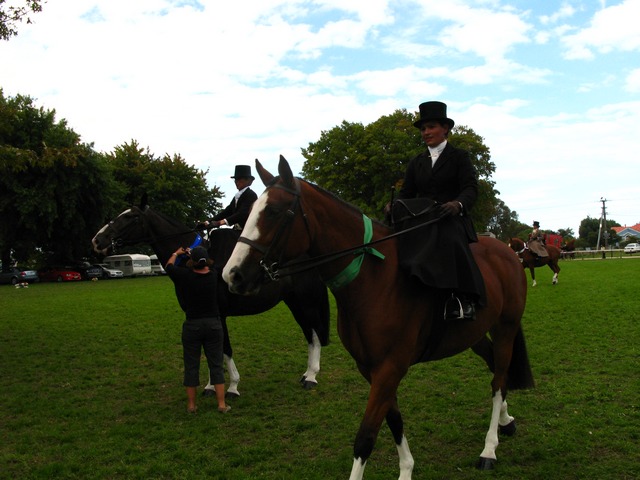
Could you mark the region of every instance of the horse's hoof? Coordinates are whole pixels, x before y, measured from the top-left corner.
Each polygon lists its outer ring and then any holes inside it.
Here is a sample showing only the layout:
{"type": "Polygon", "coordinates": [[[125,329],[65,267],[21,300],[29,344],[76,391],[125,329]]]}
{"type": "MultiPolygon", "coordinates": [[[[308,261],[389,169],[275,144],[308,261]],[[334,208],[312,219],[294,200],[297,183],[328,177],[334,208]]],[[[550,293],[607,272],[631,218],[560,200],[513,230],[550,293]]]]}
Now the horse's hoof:
{"type": "Polygon", "coordinates": [[[300,378],[299,382],[305,390],[309,390],[313,389],[317,386],[317,382],[313,381],[308,381],[307,382],[305,374],[300,378]]]}
{"type": "Polygon", "coordinates": [[[232,399],[239,398],[240,395],[238,393],[227,391],[225,394],[225,399],[232,399]]]}
{"type": "Polygon", "coordinates": [[[309,381],[305,381],[301,383],[303,384],[302,385],[305,390],[311,390],[317,387],[318,383],[316,382],[309,381]]]}
{"type": "Polygon", "coordinates": [[[499,426],[499,433],[506,436],[511,436],[515,435],[516,431],[516,424],[515,420],[514,420],[509,423],[508,424],[503,426],[499,426]]]}
{"type": "Polygon", "coordinates": [[[493,470],[495,466],[496,461],[495,459],[480,457],[476,465],[477,469],[486,471],[487,470],[493,470]]]}
{"type": "Polygon", "coordinates": [[[204,389],[202,393],[202,396],[205,397],[215,397],[215,390],[211,389],[204,389]]]}

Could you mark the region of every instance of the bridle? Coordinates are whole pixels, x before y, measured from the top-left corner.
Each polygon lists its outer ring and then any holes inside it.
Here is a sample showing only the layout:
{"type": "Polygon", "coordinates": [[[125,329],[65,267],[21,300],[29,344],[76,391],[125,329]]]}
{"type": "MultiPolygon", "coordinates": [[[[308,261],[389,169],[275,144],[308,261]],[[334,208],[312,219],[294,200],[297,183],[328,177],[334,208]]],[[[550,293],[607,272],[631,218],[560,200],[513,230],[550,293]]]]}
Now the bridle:
{"type": "MultiPolygon", "coordinates": [[[[264,246],[243,236],[238,237],[238,242],[245,243],[264,255],[259,262],[266,278],[275,281],[284,276],[288,276],[304,272],[351,254],[361,254],[368,253],[384,259],[384,256],[375,250],[371,246],[388,240],[439,221],[443,217],[437,217],[425,222],[384,237],[336,252],[329,253],[310,258],[295,259],[282,266],[276,261],[270,261],[269,257],[276,246],[284,236],[286,228],[292,223],[298,209],[300,209],[309,238],[313,238],[307,216],[303,209],[300,190],[300,180],[294,177],[294,190],[288,187],[278,183],[279,177],[275,177],[266,188],[265,191],[271,188],[279,188],[294,196],[291,204],[270,245],[264,246]]],[[[279,260],[282,261],[282,252],[279,260]]],[[[365,219],[371,221],[363,215],[365,219]]]]}
{"type": "MultiPolygon", "coordinates": [[[[237,241],[248,245],[262,254],[262,258],[259,263],[265,274],[270,280],[275,281],[279,279],[282,274],[279,264],[282,260],[282,252],[278,260],[271,261],[271,257],[275,248],[281,241],[287,232],[285,243],[289,240],[289,236],[292,230],[287,228],[292,222],[299,207],[302,214],[308,236],[311,238],[311,233],[307,217],[302,208],[299,179],[294,179],[294,190],[277,182],[280,177],[275,177],[269,185],[267,185],[266,190],[270,188],[278,188],[285,191],[293,196],[293,201],[285,213],[285,218],[281,223],[270,244],[266,247],[248,238],[241,235],[237,241]]],[[[310,267],[302,270],[292,272],[287,274],[297,273],[314,267],[310,267]]]]}
{"type": "Polygon", "coordinates": [[[179,237],[186,234],[197,233],[196,237],[191,248],[202,244],[203,240],[199,230],[195,229],[190,229],[166,235],[155,235],[150,227],[147,215],[150,209],[147,205],[145,208],[131,207],[140,211],[140,215],[136,216],[135,220],[136,224],[142,222],[142,229],[150,234],[138,238],[130,239],[125,242],[121,237],[123,229],[119,229],[114,226],[115,220],[110,221],[108,225],[113,234],[110,235],[110,247],[113,254],[117,253],[117,249],[126,246],[135,245],[141,243],[147,243],[152,245],[164,240],[179,237]]]}
{"type": "Polygon", "coordinates": [[[517,255],[521,255],[523,253],[527,250],[528,250],[528,246],[526,242],[523,242],[523,248],[519,250],[518,251],[514,250],[515,251],[517,255]]]}

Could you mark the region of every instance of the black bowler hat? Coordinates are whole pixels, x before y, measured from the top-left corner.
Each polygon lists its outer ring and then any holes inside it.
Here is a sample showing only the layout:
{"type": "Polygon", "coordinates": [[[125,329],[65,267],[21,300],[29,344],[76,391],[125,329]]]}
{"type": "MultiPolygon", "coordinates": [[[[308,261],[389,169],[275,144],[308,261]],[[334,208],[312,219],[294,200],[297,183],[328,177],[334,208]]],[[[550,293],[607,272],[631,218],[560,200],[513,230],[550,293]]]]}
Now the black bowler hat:
{"type": "Polygon", "coordinates": [[[231,178],[235,179],[236,178],[249,178],[254,179],[251,172],[251,166],[247,165],[236,165],[235,168],[235,172],[233,176],[231,178]]]}
{"type": "Polygon", "coordinates": [[[449,125],[450,129],[453,129],[454,125],[454,121],[447,117],[447,106],[445,103],[437,101],[431,101],[420,104],[419,108],[420,118],[413,124],[416,128],[420,128],[423,122],[430,121],[442,121],[449,125]]]}

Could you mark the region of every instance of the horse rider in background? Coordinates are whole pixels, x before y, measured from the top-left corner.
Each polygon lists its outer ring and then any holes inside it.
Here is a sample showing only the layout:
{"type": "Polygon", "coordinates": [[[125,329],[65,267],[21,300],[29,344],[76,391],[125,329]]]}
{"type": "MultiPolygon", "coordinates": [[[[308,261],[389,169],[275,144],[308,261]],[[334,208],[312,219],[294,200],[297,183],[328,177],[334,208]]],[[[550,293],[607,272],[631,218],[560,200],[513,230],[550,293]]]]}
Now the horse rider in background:
{"type": "Polygon", "coordinates": [[[547,257],[548,253],[544,245],[545,236],[540,229],[540,225],[538,221],[533,221],[533,229],[529,236],[529,240],[528,245],[529,249],[536,255],[540,257],[547,257]]]}
{"type": "Polygon", "coordinates": [[[244,226],[247,220],[251,208],[253,204],[257,199],[257,195],[250,187],[255,178],[252,174],[250,165],[236,165],[234,175],[230,178],[234,179],[237,190],[238,190],[229,205],[212,218],[203,222],[198,224],[197,228],[215,228],[224,225],[233,226],[241,230],[244,226]]]}

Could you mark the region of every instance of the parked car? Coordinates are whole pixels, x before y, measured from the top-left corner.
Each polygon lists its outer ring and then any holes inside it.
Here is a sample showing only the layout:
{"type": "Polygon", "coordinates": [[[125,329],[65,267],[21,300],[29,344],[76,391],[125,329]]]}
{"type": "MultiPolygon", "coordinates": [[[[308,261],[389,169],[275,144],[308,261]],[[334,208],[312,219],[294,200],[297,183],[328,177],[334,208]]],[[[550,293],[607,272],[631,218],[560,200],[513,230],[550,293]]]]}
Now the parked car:
{"type": "Polygon", "coordinates": [[[38,273],[34,270],[26,269],[22,267],[11,267],[6,271],[0,271],[0,283],[5,284],[10,284],[14,285],[26,282],[31,283],[35,283],[39,281],[38,273]]]}
{"type": "Polygon", "coordinates": [[[73,267],[73,269],[81,273],[82,278],[86,280],[90,280],[94,278],[102,278],[103,273],[101,268],[97,266],[88,263],[88,262],[84,262],[73,267]]]}
{"type": "Polygon", "coordinates": [[[45,267],[37,271],[38,275],[41,281],[55,281],[59,282],[66,281],[78,281],[82,280],[81,274],[77,271],[62,267],[45,267]]]}
{"type": "Polygon", "coordinates": [[[105,264],[95,264],[94,266],[100,269],[102,274],[101,278],[106,279],[123,278],[124,275],[122,271],[117,269],[112,268],[105,264]]]}
{"type": "Polygon", "coordinates": [[[640,251],[640,244],[636,243],[630,243],[624,247],[624,252],[630,254],[635,253],[639,253],[640,251]]]}

